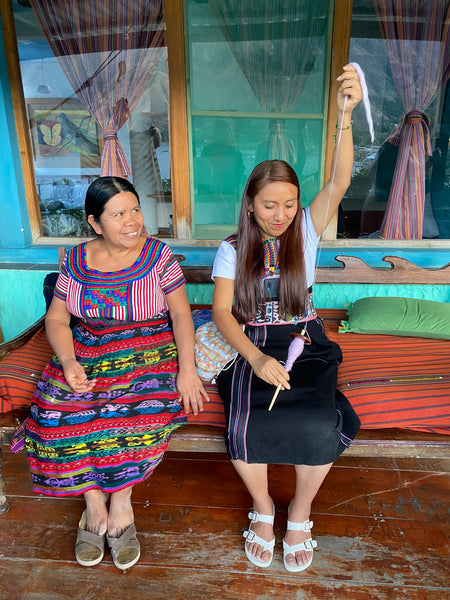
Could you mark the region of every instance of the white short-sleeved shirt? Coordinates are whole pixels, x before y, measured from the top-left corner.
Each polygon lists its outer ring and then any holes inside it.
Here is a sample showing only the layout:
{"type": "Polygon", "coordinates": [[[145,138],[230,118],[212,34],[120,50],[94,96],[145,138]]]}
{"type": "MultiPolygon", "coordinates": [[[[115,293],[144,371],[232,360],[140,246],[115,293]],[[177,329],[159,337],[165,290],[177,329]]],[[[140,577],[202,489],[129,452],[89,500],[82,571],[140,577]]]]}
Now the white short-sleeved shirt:
{"type": "MultiPolygon", "coordinates": [[[[318,242],[319,239],[316,233],[310,214],[309,206],[303,210],[302,230],[304,246],[303,250],[305,261],[307,288],[313,285],[315,274],[315,265],[318,242]]],[[[234,280],[236,269],[236,251],[230,242],[223,240],[217,251],[213,266],[212,275],[213,280],[217,277],[222,277],[234,280]]],[[[266,304],[265,316],[261,319],[265,322],[277,323],[286,322],[278,317],[277,302],[270,302],[266,304]]],[[[312,306],[306,311],[310,313],[312,306]]],[[[296,316],[294,320],[299,319],[296,316]]]]}

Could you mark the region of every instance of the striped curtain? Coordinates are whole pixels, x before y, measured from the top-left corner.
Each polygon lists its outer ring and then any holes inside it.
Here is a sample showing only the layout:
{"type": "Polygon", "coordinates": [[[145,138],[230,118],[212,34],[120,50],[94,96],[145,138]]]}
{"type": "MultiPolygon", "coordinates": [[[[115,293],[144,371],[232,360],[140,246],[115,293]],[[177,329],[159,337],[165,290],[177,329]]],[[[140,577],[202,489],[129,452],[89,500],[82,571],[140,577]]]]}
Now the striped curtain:
{"type": "Polygon", "coordinates": [[[372,0],[386,47],[397,91],[403,102],[405,113],[399,128],[388,141],[399,147],[398,156],[389,197],[381,229],[380,236],[386,239],[422,239],[425,201],[425,170],[426,154],[431,155],[431,149],[428,122],[424,114],[438,89],[446,83],[450,69],[450,0],[372,0]]]}
{"type": "Polygon", "coordinates": [[[103,133],[103,144],[101,175],[112,175],[126,177],[132,172],[116,133],[124,124],[138,103],[153,75],[164,44],[164,23],[162,9],[162,0],[29,0],[54,54],[78,98],[97,121],[103,133]]]}
{"type": "MultiPolygon", "coordinates": [[[[267,2],[251,0],[208,0],[234,56],[264,112],[273,113],[287,113],[292,112],[297,103],[305,81],[324,45],[328,13],[328,0],[271,0],[267,2]]],[[[280,118],[272,120],[265,150],[268,158],[278,158],[295,163],[295,150],[291,141],[285,137],[285,120],[280,118]]]]}

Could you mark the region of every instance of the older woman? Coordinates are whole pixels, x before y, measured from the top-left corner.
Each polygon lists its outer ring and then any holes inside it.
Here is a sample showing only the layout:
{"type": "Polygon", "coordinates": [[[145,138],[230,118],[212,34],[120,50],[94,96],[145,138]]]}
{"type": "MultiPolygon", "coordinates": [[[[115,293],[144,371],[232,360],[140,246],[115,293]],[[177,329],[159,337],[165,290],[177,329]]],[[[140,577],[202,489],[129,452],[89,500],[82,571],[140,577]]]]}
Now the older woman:
{"type": "Polygon", "coordinates": [[[190,408],[196,415],[207,395],[196,373],[194,358],[194,329],[181,270],[169,247],[161,241],[143,236],[144,224],[137,193],[127,180],[115,177],[102,177],[92,183],[87,192],[85,204],[86,217],[96,235],[95,239],[72,248],[66,257],[57,281],[53,299],[46,317],[46,332],[55,354],[44,371],[34,396],[30,415],[25,424],[26,445],[32,476],[34,491],[52,496],[83,495],[87,505],[79,523],[75,554],[80,565],[91,566],[102,561],[106,536],[115,565],[124,571],[139,559],[140,547],[136,535],[131,497],[133,485],[147,479],[161,460],[173,431],[185,423],[190,408]],[[69,325],[72,314],[80,319],[73,332],[69,325]]]}

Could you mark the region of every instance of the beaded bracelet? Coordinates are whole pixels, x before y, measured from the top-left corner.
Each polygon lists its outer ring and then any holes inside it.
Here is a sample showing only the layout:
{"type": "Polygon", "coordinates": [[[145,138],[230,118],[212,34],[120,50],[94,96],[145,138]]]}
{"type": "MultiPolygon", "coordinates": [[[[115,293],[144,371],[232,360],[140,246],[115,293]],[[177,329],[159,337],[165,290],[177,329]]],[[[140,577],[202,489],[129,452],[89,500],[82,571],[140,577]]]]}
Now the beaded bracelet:
{"type": "Polygon", "coordinates": [[[336,141],[336,134],[339,129],[341,131],[351,129],[353,124],[353,119],[352,119],[349,124],[348,126],[340,128],[338,124],[336,122],[335,131],[335,132],[333,136],[334,142],[336,141]]]}

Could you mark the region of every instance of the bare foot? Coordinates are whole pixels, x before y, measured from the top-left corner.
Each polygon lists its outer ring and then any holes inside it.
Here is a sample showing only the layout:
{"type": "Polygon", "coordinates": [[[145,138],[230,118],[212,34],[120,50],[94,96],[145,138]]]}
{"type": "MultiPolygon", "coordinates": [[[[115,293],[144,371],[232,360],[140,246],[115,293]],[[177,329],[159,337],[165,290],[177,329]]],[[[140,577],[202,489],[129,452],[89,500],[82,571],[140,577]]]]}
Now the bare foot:
{"type": "Polygon", "coordinates": [[[134,522],[134,515],[131,500],[131,496],[132,488],[130,487],[120,491],[112,493],[111,496],[110,507],[108,517],[108,536],[111,537],[116,538],[120,537],[125,530],[134,522]]]}
{"type": "MultiPolygon", "coordinates": [[[[268,542],[272,541],[274,537],[273,525],[265,522],[257,521],[259,522],[251,522],[249,529],[264,540],[268,542]]],[[[270,561],[273,553],[269,550],[263,551],[263,547],[259,544],[250,541],[246,541],[246,547],[249,553],[257,558],[266,562],[270,561]]],[[[274,512],[273,501],[269,498],[269,503],[259,505],[255,503],[254,511],[261,515],[272,515],[274,512]]]]}
{"type": "Polygon", "coordinates": [[[99,490],[90,490],[84,494],[86,502],[86,516],[87,514],[86,523],[87,531],[100,535],[105,534],[107,530],[108,512],[106,505],[108,495],[99,490]]]}
{"type": "MultiPolygon", "coordinates": [[[[311,531],[293,530],[287,529],[284,540],[287,545],[294,546],[303,542],[311,538],[311,531]]],[[[301,566],[309,561],[313,555],[313,551],[308,551],[303,550],[290,554],[286,554],[286,563],[291,566],[301,566]]],[[[299,512],[289,509],[288,514],[288,520],[295,523],[302,523],[309,520],[309,512],[305,517],[305,513],[299,512]]]]}

